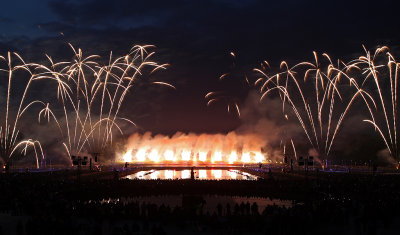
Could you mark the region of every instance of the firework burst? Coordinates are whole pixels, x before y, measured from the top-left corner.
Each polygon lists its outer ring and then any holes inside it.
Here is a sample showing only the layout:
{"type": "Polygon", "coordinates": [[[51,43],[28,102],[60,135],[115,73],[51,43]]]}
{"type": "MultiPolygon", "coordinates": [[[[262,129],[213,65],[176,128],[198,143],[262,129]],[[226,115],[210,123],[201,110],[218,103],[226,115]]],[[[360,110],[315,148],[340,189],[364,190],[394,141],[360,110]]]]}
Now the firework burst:
{"type": "Polygon", "coordinates": [[[239,95],[239,93],[246,92],[246,94],[251,86],[247,75],[240,74],[240,80],[236,79],[235,74],[236,69],[237,71],[237,61],[236,63],[237,58],[235,52],[230,52],[230,56],[232,60],[230,68],[230,72],[225,73],[220,76],[218,80],[222,85],[222,89],[220,89],[208,92],[205,96],[207,103],[207,107],[208,107],[216,103],[220,103],[224,104],[228,113],[234,113],[240,117],[241,114],[240,109],[240,104],[242,103],[242,99],[239,95]]]}
{"type": "Polygon", "coordinates": [[[358,73],[363,89],[368,90],[373,97],[374,104],[376,103],[377,108],[370,112],[370,119],[365,119],[364,121],[372,125],[379,134],[393,158],[398,159],[399,157],[398,132],[398,93],[398,83],[400,63],[396,61],[395,57],[390,52],[389,48],[385,46],[376,49],[373,54],[364,47],[365,55],[361,56],[357,59],[352,61],[348,64],[347,69],[358,73]]]}
{"type": "MultiPolygon", "coordinates": [[[[290,114],[285,107],[287,104],[295,116],[303,130],[312,148],[318,151],[319,155],[327,158],[329,155],[336,136],[342,124],[344,119],[357,98],[362,98],[367,105],[369,112],[372,113],[371,104],[375,107],[375,102],[369,93],[360,88],[356,80],[347,74],[348,66],[339,60],[335,65],[327,54],[322,54],[323,60],[314,51],[314,62],[302,62],[290,67],[287,62],[283,61],[280,66],[281,71],[270,75],[267,74],[267,68],[269,65],[266,61],[261,69],[253,69],[261,76],[256,80],[255,85],[259,87],[261,94],[261,101],[268,95],[275,91],[278,93],[282,101],[282,111],[285,118],[289,120],[290,114]]],[[[291,141],[294,150],[293,139],[291,141]]]]}
{"type": "MultiPolygon", "coordinates": [[[[119,116],[120,111],[127,94],[139,78],[144,78],[145,74],[151,74],[158,70],[166,68],[167,64],[159,64],[151,60],[155,52],[150,51],[154,46],[149,45],[141,46],[134,46],[126,56],[114,58],[111,52],[106,65],[100,65],[101,57],[97,55],[91,55],[85,56],[82,50],[76,48],[69,44],[74,54],[72,61],[54,62],[50,56],[46,55],[49,64],[26,63],[18,54],[8,53],[7,57],[0,57],[5,62],[6,67],[0,71],[7,76],[8,80],[5,115],[0,131],[1,145],[1,156],[4,162],[8,162],[18,148],[22,148],[22,153],[26,154],[28,147],[32,147],[35,153],[37,165],[39,156],[44,157],[40,141],[30,139],[26,140],[19,140],[18,124],[21,117],[32,105],[43,105],[38,114],[38,121],[46,120],[48,122],[55,121],[56,125],[62,136],[62,144],[69,156],[73,153],[88,152],[102,153],[113,141],[113,137],[116,133],[123,134],[121,127],[121,121],[136,125],[132,120],[119,116]],[[49,83],[56,84],[54,91],[58,102],[48,103],[38,100],[27,102],[28,91],[32,83],[38,80],[45,80],[49,83]],[[30,75],[16,111],[11,103],[13,83],[13,74],[18,70],[23,70],[30,75]]],[[[167,86],[176,89],[173,85],[165,82],[148,80],[151,84],[167,86]]]]}
{"type": "MultiPolygon", "coordinates": [[[[150,67],[152,73],[157,70],[166,68],[166,64],[159,64],[151,60],[154,53],[148,50],[154,46],[149,45],[141,46],[134,46],[127,55],[121,57],[113,58],[112,52],[110,53],[107,65],[102,65],[98,62],[101,58],[96,55],[92,55],[84,56],[81,49],[76,50],[71,44],[70,46],[74,54],[73,62],[62,62],[55,64],[49,56],[48,58],[50,66],[37,65],[40,76],[49,78],[57,82],[57,96],[63,111],[63,125],[60,125],[59,119],[56,118],[54,114],[49,111],[42,110],[43,113],[54,118],[60,128],[61,133],[65,140],[63,144],[68,154],[75,153],[79,153],[84,151],[89,152],[101,153],[112,143],[115,133],[123,134],[120,124],[122,121],[130,124],[135,125],[134,121],[119,116],[120,110],[126,96],[137,80],[144,76],[150,67]]],[[[176,88],[170,84],[157,81],[151,83],[176,88]]]]}
{"type": "MultiPolygon", "coordinates": [[[[4,111],[5,115],[0,127],[0,153],[2,161],[8,165],[14,155],[15,156],[18,149],[22,149],[22,154],[26,155],[29,147],[33,148],[35,154],[37,167],[39,166],[38,161],[39,157],[44,157],[41,145],[39,141],[30,139],[26,140],[21,140],[21,136],[19,131],[20,121],[25,111],[34,105],[45,105],[42,101],[36,100],[28,102],[27,97],[32,83],[38,79],[32,71],[32,66],[26,63],[19,54],[8,52],[7,57],[0,56],[0,60],[6,64],[5,68],[0,68],[0,76],[6,76],[8,81],[7,88],[5,109],[4,111]],[[20,97],[15,94],[13,88],[17,83],[15,80],[15,73],[20,71],[22,71],[28,74],[28,78],[24,86],[23,93],[20,97]],[[12,105],[16,103],[16,106],[12,105]]],[[[18,80],[19,85],[24,83],[18,80]]]]}

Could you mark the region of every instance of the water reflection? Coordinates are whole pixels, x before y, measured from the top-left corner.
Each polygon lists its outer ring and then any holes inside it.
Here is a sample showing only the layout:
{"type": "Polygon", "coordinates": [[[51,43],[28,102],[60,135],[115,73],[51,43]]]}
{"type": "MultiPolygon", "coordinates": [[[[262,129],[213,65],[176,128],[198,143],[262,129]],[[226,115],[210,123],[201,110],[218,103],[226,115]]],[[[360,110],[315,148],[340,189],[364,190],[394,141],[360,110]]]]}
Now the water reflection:
{"type": "Polygon", "coordinates": [[[179,178],[184,179],[189,179],[190,177],[190,170],[185,170],[181,171],[181,177],[179,178]]]}
{"type": "Polygon", "coordinates": [[[212,170],[213,177],[216,179],[221,179],[222,175],[222,170],[212,170]]]}
{"type": "Polygon", "coordinates": [[[202,179],[207,179],[207,170],[198,170],[199,174],[199,178],[202,179]]]}
{"type": "Polygon", "coordinates": [[[166,170],[165,173],[165,179],[174,179],[174,171],[172,170],[166,170]]]}
{"type": "MultiPolygon", "coordinates": [[[[240,180],[256,180],[255,176],[243,171],[228,169],[230,170],[220,169],[215,169],[211,170],[203,169],[199,169],[194,171],[195,178],[202,180],[235,180],[233,179],[240,180]]],[[[191,170],[151,170],[149,171],[140,171],[134,174],[127,176],[123,178],[130,179],[142,179],[146,180],[153,179],[191,179],[191,170]]]]}
{"type": "Polygon", "coordinates": [[[237,175],[237,173],[233,171],[230,171],[228,172],[230,176],[232,179],[236,179],[237,175]]]}

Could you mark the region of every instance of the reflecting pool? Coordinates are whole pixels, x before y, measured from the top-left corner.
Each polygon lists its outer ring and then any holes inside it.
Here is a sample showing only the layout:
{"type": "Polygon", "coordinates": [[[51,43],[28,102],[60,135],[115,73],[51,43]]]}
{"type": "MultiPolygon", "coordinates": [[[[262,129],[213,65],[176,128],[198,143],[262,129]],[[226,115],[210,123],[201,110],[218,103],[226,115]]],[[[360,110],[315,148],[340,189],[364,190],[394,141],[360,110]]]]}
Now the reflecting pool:
{"type": "MultiPolygon", "coordinates": [[[[195,169],[194,172],[194,178],[198,180],[256,180],[257,177],[248,173],[239,170],[231,169],[195,169]]],[[[142,179],[146,180],[157,179],[191,179],[191,169],[179,170],[170,170],[156,170],[140,171],[134,174],[129,175],[122,178],[131,179],[142,179]]]]}

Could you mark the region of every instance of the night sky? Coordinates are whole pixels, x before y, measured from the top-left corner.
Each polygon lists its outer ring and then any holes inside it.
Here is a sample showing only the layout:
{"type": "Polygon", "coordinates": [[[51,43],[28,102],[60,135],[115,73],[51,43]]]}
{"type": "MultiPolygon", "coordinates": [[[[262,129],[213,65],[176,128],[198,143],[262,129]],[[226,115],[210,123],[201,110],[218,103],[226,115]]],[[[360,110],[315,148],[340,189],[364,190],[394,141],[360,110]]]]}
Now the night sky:
{"type": "Polygon", "coordinates": [[[292,1],[265,1],[205,0],[199,1],[185,0],[157,1],[103,0],[46,0],[40,1],[17,0],[1,2],[0,27],[0,53],[3,54],[9,50],[17,51],[28,60],[43,60],[46,53],[56,58],[71,58],[68,42],[80,48],[86,53],[94,53],[107,56],[110,50],[117,55],[123,55],[135,44],[153,44],[157,46],[155,59],[161,63],[170,63],[170,68],[156,74],[158,80],[168,82],[176,86],[176,91],[168,88],[143,86],[133,91],[124,106],[124,115],[136,121],[141,130],[169,134],[179,131],[188,132],[226,132],[239,128],[244,122],[236,115],[227,113],[224,104],[217,104],[207,109],[204,95],[211,90],[226,89],[238,96],[241,105],[245,106],[249,91],[236,87],[246,74],[254,82],[253,68],[259,66],[262,60],[268,60],[273,68],[278,68],[282,59],[292,63],[313,59],[312,51],[329,54],[334,58],[349,59],[362,53],[362,44],[371,49],[381,45],[389,45],[394,54],[398,54],[400,42],[398,8],[394,1],[383,0],[370,3],[366,1],[322,1],[314,0],[292,1]],[[230,72],[232,83],[222,84],[217,80],[222,74],[230,72]],[[235,62],[230,54],[232,50],[236,55],[235,62]]]}

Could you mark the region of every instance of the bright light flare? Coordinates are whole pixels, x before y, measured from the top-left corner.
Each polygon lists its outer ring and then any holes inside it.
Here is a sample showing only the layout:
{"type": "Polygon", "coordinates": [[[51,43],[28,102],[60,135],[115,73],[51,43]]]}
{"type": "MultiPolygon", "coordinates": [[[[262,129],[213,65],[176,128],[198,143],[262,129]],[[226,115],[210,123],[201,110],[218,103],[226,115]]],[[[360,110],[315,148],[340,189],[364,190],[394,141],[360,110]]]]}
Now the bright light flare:
{"type": "Polygon", "coordinates": [[[165,179],[174,179],[174,173],[176,173],[172,170],[166,170],[165,173],[165,179]]]}
{"type": "Polygon", "coordinates": [[[222,177],[222,170],[212,170],[212,175],[213,175],[215,179],[221,179],[222,177]]]}
{"type": "Polygon", "coordinates": [[[199,161],[205,162],[207,159],[207,152],[199,152],[199,161]]]}
{"type": "Polygon", "coordinates": [[[131,137],[131,142],[126,147],[129,151],[119,154],[124,161],[143,163],[190,164],[194,165],[211,164],[226,164],[257,163],[266,161],[263,151],[265,141],[257,135],[237,135],[234,133],[229,133],[225,135],[219,134],[215,134],[187,135],[180,133],[172,137],[163,136],[159,135],[154,137],[147,135],[142,136],[138,135],[131,137]],[[129,158],[129,154],[133,156],[133,159],[129,158]]]}
{"type": "Polygon", "coordinates": [[[222,152],[218,151],[215,151],[212,157],[212,162],[218,162],[222,161],[222,152]]]}
{"type": "Polygon", "coordinates": [[[186,150],[182,151],[182,152],[181,156],[183,161],[190,161],[191,152],[189,151],[186,150]]]}
{"type": "Polygon", "coordinates": [[[140,149],[136,154],[136,160],[139,162],[144,162],[146,159],[146,150],[144,149],[140,149]]]}
{"type": "Polygon", "coordinates": [[[206,179],[207,177],[207,170],[200,170],[198,171],[199,173],[199,178],[202,179],[206,179]]]}
{"type": "Polygon", "coordinates": [[[123,156],[124,163],[125,162],[132,162],[132,150],[130,150],[126,152],[123,156]]]}
{"type": "Polygon", "coordinates": [[[263,154],[259,152],[255,153],[255,162],[260,163],[264,161],[265,159],[263,154]]]}
{"type": "Polygon", "coordinates": [[[237,153],[236,151],[232,151],[230,155],[229,156],[229,163],[231,164],[237,161],[238,158],[237,153]]]}
{"type": "Polygon", "coordinates": [[[166,150],[164,153],[164,157],[166,161],[173,161],[174,159],[174,152],[171,150],[166,150]]]}
{"type": "Polygon", "coordinates": [[[233,171],[229,170],[231,171],[228,171],[228,173],[231,179],[236,179],[237,177],[237,173],[233,171]]]}
{"type": "Polygon", "coordinates": [[[154,162],[159,162],[160,158],[160,157],[157,150],[153,149],[150,153],[149,155],[149,159],[154,162]]]}
{"type": "Polygon", "coordinates": [[[150,174],[150,178],[154,180],[159,178],[158,177],[158,176],[160,172],[158,171],[154,171],[154,172],[150,174]]]}
{"type": "Polygon", "coordinates": [[[241,161],[244,163],[249,163],[251,160],[250,154],[251,153],[247,152],[243,154],[242,157],[241,161]]]}
{"type": "Polygon", "coordinates": [[[189,179],[190,177],[190,173],[191,175],[190,170],[182,170],[181,173],[181,178],[184,179],[189,179]]]}

